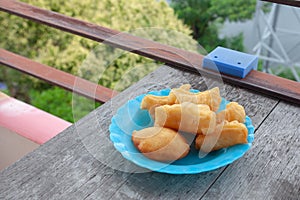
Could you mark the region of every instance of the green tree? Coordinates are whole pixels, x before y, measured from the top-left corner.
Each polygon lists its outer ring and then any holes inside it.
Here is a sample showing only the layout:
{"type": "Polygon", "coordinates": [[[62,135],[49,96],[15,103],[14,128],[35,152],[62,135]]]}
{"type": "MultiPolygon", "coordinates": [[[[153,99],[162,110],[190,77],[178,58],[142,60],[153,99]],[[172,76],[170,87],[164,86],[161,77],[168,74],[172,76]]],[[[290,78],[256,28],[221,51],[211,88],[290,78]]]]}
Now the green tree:
{"type": "Polygon", "coordinates": [[[84,97],[71,93],[65,90],[58,87],[51,87],[53,88],[42,90],[44,91],[32,90],[30,92],[30,96],[33,97],[31,103],[36,107],[44,110],[44,111],[52,113],[54,115],[62,117],[66,120],[70,122],[74,122],[81,118],[93,110],[93,109],[101,104],[93,101],[84,97]]]}
{"type": "MultiPolygon", "coordinates": [[[[158,66],[156,63],[149,59],[104,45],[100,45],[96,42],[51,28],[34,22],[1,12],[0,15],[0,38],[6,38],[0,41],[0,47],[9,50],[42,63],[88,79],[94,82],[98,82],[102,85],[115,89],[122,90],[158,66]],[[132,73],[132,68],[140,70],[135,70],[136,73],[132,73]]],[[[136,0],[121,0],[117,1],[113,0],[74,0],[70,1],[60,0],[22,0],[25,2],[43,8],[57,12],[117,30],[129,32],[135,35],[147,38],[167,44],[193,51],[197,51],[197,43],[190,35],[192,32],[189,27],[180,20],[178,20],[172,8],[164,1],[146,0],[142,1],[136,0]]],[[[27,102],[31,102],[41,108],[58,115],[63,118],[70,120],[70,116],[63,116],[68,111],[58,112],[53,112],[54,107],[64,107],[70,105],[71,98],[63,98],[66,94],[36,79],[10,69],[6,67],[0,67],[2,78],[8,85],[12,95],[27,102]],[[49,102],[54,105],[50,107],[50,103],[41,103],[42,101],[49,102]],[[35,90],[32,92],[27,92],[31,90],[35,90]]]]}
{"type": "Polygon", "coordinates": [[[232,38],[227,38],[221,39],[218,37],[220,25],[226,20],[231,21],[243,21],[251,18],[255,10],[255,6],[256,0],[250,0],[246,1],[242,0],[226,0],[222,1],[218,0],[172,0],[171,5],[174,9],[179,18],[184,20],[184,22],[192,28],[193,32],[193,37],[208,51],[210,51],[219,45],[242,51],[243,47],[242,42],[243,42],[243,38],[241,34],[232,38]]]}

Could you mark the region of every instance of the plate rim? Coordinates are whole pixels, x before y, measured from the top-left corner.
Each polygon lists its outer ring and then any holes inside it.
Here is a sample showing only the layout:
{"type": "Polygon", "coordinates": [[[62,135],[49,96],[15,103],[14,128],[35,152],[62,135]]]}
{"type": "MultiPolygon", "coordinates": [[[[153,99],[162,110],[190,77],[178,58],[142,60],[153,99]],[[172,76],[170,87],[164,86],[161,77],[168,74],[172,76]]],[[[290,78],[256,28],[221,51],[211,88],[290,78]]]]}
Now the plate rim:
{"type": "MultiPolygon", "coordinates": [[[[148,93],[139,95],[134,98],[129,100],[119,108],[115,114],[111,119],[111,122],[109,128],[110,135],[110,139],[112,142],[116,150],[119,151],[124,158],[139,166],[156,172],[172,174],[195,174],[209,171],[217,169],[225,166],[231,163],[240,158],[251,148],[254,137],[254,127],[250,117],[246,115],[246,120],[245,124],[248,130],[248,144],[237,144],[245,147],[240,151],[239,151],[237,155],[231,156],[222,162],[208,167],[203,163],[194,164],[190,165],[179,165],[169,164],[149,159],[141,153],[138,154],[144,159],[135,159],[132,152],[129,152],[126,148],[126,142],[125,144],[117,140],[119,139],[118,135],[123,134],[127,134],[121,130],[121,129],[115,122],[120,114],[121,110],[127,106],[129,102],[134,100],[139,101],[139,106],[144,96],[148,94],[151,94],[159,96],[167,96],[171,89],[168,88],[166,89],[149,91],[148,93]],[[121,132],[115,133],[116,126],[121,132]],[[158,168],[153,167],[153,164],[157,164],[154,166],[161,166],[158,168]]],[[[222,102],[224,101],[225,105],[229,103],[225,98],[222,98],[222,102]]],[[[199,90],[192,89],[193,92],[198,92],[199,90]]],[[[231,148],[229,147],[224,149],[227,150],[231,148]]],[[[236,145],[230,147],[236,147],[236,145]]]]}

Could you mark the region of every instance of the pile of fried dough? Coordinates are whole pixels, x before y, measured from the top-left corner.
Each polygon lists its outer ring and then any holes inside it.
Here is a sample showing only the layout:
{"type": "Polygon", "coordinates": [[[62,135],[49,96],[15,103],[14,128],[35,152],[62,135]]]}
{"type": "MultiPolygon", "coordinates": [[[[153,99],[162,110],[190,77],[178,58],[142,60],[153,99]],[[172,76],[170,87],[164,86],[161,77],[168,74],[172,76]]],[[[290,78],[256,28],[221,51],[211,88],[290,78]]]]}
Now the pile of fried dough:
{"type": "Polygon", "coordinates": [[[195,148],[203,152],[210,152],[238,144],[247,143],[248,130],[244,124],[246,115],[243,107],[236,102],[232,102],[226,105],[226,109],[220,112],[217,112],[222,99],[218,87],[206,91],[196,93],[190,92],[191,87],[188,83],[178,88],[172,89],[168,96],[164,96],[146,95],[141,102],[141,109],[147,109],[154,119],[154,126],[137,131],[133,131],[132,136],[132,140],[136,148],[148,158],[159,161],[174,161],[184,157],[190,152],[190,145],[181,133],[190,134],[194,136],[195,140],[195,148]]]}

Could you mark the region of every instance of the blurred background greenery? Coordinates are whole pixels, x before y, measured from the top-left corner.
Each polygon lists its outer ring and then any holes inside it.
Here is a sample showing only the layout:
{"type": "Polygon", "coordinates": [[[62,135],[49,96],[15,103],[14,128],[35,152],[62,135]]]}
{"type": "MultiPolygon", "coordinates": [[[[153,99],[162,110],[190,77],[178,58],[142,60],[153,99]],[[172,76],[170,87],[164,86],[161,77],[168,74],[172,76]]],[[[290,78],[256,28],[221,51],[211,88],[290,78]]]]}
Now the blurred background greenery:
{"type": "MultiPolygon", "coordinates": [[[[132,34],[191,51],[203,53],[203,49],[209,52],[217,46],[222,46],[237,50],[244,51],[242,34],[232,37],[219,38],[219,31],[225,21],[242,21],[252,18],[255,11],[255,0],[226,0],[222,1],[216,0],[174,0],[169,2],[152,0],[84,0],[74,0],[70,1],[60,0],[22,0],[27,3],[116,30],[128,32],[132,34]],[[203,48],[199,48],[199,43],[203,48]]],[[[110,88],[121,91],[155,69],[161,64],[150,59],[107,46],[84,38],[60,31],[1,11],[0,16],[0,43],[1,47],[39,62],[73,74],[110,88]]],[[[71,93],[4,66],[0,66],[0,80],[8,85],[7,93],[11,96],[26,102],[71,122],[82,117],[101,104],[81,97],[75,97],[71,93]],[[79,103],[74,106],[75,98],[79,103]]]]}

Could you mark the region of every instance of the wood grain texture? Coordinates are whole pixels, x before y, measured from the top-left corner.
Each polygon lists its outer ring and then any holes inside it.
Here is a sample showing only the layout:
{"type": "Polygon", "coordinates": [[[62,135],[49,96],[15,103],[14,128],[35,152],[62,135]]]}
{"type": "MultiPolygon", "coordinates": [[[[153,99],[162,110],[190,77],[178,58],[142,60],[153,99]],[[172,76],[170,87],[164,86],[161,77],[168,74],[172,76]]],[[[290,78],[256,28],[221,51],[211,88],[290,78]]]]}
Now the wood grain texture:
{"type": "Polygon", "coordinates": [[[286,5],[297,7],[300,7],[300,1],[298,0],[262,0],[268,2],[281,4],[286,5]]]}
{"type": "Polygon", "coordinates": [[[78,35],[119,48],[159,61],[163,62],[171,66],[181,69],[203,74],[203,75],[217,77],[221,76],[225,82],[266,94],[266,95],[292,102],[300,104],[300,83],[268,74],[252,70],[244,79],[242,79],[224,74],[217,73],[213,71],[207,70],[202,68],[203,55],[190,52],[170,46],[161,44],[159,43],[114,30],[70,17],[54,12],[46,10],[13,0],[0,0],[0,10],[17,15],[21,17],[36,21],[55,28],[78,35]]]}
{"type": "Polygon", "coordinates": [[[237,162],[230,165],[206,194],[203,199],[284,199],[295,200],[300,198],[300,111],[300,107],[281,102],[272,112],[255,133],[255,140],[252,150],[237,162]]]}
{"type": "MultiPolygon", "coordinates": [[[[177,87],[184,83],[190,83],[197,89],[203,90],[209,86],[222,85],[215,80],[201,77],[197,75],[163,66],[109,101],[36,150],[0,173],[0,199],[112,199],[143,199],[197,199],[204,194],[219,175],[223,172],[224,168],[204,173],[192,175],[171,175],[152,172],[144,173],[129,173],[133,172],[146,172],[125,159],[114,148],[110,141],[108,128],[111,118],[118,108],[128,100],[140,94],[169,87],[177,87]],[[128,172],[117,171],[121,169],[128,172]]],[[[223,95],[229,100],[235,100],[244,105],[247,113],[251,116],[255,127],[259,126],[278,101],[252,92],[229,85],[225,85],[221,90],[223,95]]]]}
{"type": "Polygon", "coordinates": [[[55,69],[55,68],[41,64],[19,55],[10,52],[0,48],[0,64],[8,66],[17,70],[45,81],[49,83],[63,88],[67,90],[84,96],[93,100],[101,102],[105,102],[112,98],[113,96],[117,95],[118,92],[94,83],[90,82],[86,80],[63,71],[55,69]]]}

